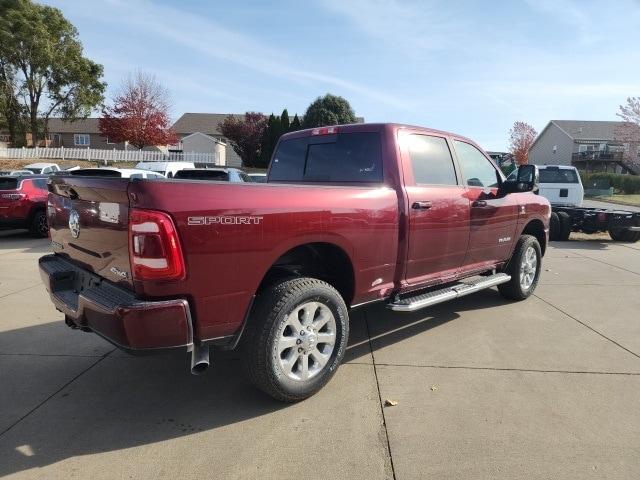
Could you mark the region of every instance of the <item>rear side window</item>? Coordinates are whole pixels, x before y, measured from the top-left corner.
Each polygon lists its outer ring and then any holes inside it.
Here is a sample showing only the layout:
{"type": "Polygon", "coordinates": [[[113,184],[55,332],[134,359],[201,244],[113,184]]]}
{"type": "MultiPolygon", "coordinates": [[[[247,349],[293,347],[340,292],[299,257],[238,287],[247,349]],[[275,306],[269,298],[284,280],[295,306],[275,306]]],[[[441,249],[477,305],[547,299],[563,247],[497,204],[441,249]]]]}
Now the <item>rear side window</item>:
{"type": "Polygon", "coordinates": [[[16,190],[18,185],[18,179],[12,178],[0,178],[0,190],[16,190]]]}
{"type": "Polygon", "coordinates": [[[365,183],[379,183],[383,181],[382,169],[380,135],[376,132],[366,133],[345,133],[334,135],[301,138],[286,140],[280,143],[273,159],[269,177],[269,181],[283,181],[365,183]]]}
{"type": "Polygon", "coordinates": [[[539,183],[579,183],[578,177],[576,171],[571,169],[555,169],[546,168],[542,169],[539,169],[539,183]]]}
{"type": "Polygon", "coordinates": [[[456,185],[457,181],[451,153],[445,139],[441,137],[428,136],[415,134],[409,136],[409,151],[415,182],[418,184],[441,185],[456,185]]]}

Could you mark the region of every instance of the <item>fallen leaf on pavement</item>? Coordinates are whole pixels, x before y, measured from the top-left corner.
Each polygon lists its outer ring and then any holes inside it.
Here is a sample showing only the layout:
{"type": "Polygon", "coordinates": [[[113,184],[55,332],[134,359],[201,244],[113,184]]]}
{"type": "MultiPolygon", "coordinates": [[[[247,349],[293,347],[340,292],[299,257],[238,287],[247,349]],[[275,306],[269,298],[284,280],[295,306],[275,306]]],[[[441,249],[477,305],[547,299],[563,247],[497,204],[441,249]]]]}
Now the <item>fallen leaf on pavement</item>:
{"type": "Polygon", "coordinates": [[[385,402],[385,406],[395,406],[399,403],[398,402],[394,400],[386,399],[385,402]]]}
{"type": "Polygon", "coordinates": [[[438,385],[435,384],[430,387],[431,391],[435,391],[439,388],[438,385]]]}

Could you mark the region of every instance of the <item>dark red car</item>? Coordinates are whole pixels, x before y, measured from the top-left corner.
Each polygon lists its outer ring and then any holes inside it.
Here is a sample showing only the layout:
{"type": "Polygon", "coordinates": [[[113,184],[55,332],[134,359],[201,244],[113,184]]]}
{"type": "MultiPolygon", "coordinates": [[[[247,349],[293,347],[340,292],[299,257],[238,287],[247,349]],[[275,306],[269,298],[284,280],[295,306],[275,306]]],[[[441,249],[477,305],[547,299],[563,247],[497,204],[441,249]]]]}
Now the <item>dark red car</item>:
{"type": "Polygon", "coordinates": [[[49,214],[53,254],[40,258],[40,273],[56,307],[65,314],[69,326],[97,333],[120,347],[137,352],[179,347],[191,353],[194,374],[208,367],[210,349],[239,349],[248,375],[257,386],[282,401],[296,401],[312,395],[330,379],[346,353],[350,310],[372,302],[381,302],[399,315],[495,286],[506,299],[523,300],[535,291],[548,238],[550,207],[548,200],[535,194],[538,176],[535,165],[522,166],[514,180],[507,180],[490,158],[472,140],[447,132],[395,124],[360,124],[311,129],[286,134],[280,139],[270,164],[267,183],[236,183],[180,179],[136,180],[56,175],[50,179],[49,214]]]}
{"type": "Polygon", "coordinates": [[[28,229],[34,237],[48,237],[48,228],[46,212],[47,198],[47,176],[0,176],[0,229],[28,229]]]}

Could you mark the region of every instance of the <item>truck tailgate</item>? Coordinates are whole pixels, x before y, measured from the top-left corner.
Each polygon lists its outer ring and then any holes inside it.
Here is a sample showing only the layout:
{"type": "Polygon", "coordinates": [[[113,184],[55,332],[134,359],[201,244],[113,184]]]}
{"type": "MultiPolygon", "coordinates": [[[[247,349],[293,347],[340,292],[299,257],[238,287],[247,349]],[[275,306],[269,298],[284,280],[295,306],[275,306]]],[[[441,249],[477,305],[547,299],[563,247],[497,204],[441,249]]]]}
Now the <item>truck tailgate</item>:
{"type": "Polygon", "coordinates": [[[100,276],[133,290],[128,245],[128,226],[129,200],[127,191],[130,180],[119,178],[97,178],[52,176],[49,185],[48,218],[53,249],[55,253],[64,257],[100,276]]]}

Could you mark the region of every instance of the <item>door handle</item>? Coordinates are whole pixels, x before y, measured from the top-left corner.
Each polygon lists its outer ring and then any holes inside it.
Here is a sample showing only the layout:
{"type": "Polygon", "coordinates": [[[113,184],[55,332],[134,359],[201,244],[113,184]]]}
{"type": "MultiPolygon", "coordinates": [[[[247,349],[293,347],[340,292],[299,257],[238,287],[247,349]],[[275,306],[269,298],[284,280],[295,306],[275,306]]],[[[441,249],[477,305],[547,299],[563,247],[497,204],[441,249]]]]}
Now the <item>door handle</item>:
{"type": "Polygon", "coordinates": [[[433,204],[429,201],[414,201],[412,205],[412,209],[419,210],[426,210],[431,208],[433,204]]]}
{"type": "Polygon", "coordinates": [[[480,208],[485,207],[487,206],[487,202],[483,200],[477,200],[472,203],[472,207],[478,207],[480,208]]]}

